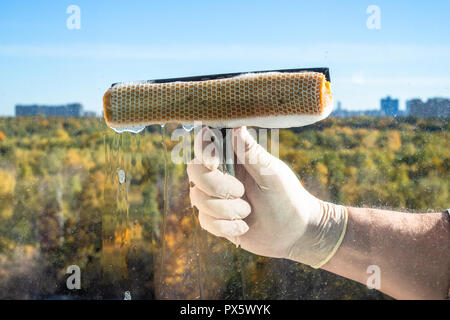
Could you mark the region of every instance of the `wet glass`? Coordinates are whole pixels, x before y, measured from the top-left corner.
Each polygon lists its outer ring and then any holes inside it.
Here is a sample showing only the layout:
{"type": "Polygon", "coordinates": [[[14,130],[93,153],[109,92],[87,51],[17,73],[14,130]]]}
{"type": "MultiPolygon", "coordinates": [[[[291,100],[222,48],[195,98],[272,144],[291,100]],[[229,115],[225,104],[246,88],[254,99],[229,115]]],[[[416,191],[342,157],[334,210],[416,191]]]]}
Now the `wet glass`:
{"type": "MultiPolygon", "coordinates": [[[[329,273],[287,260],[266,258],[248,253],[225,240],[208,234],[199,226],[196,209],[191,208],[185,165],[172,162],[170,154],[177,142],[170,138],[176,125],[152,126],[139,133],[116,133],[105,125],[102,118],[65,118],[19,117],[0,119],[0,298],[5,299],[316,299],[371,299],[388,297],[364,286],[329,273]],[[79,267],[81,282],[78,289],[74,288],[73,266],[79,267]]],[[[280,157],[294,170],[311,193],[325,200],[352,206],[387,207],[402,210],[426,211],[432,202],[435,210],[444,209],[448,198],[449,124],[442,120],[407,118],[374,118],[356,117],[343,119],[332,118],[305,128],[280,130],[280,157]]]]}

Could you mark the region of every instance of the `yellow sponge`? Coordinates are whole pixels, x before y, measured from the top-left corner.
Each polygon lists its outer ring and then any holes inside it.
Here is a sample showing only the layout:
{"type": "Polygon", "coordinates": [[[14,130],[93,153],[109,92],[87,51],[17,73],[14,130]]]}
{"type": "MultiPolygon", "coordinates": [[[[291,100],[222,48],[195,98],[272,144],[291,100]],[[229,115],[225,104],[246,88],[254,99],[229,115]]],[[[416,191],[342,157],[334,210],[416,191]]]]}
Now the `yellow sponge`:
{"type": "Polygon", "coordinates": [[[272,128],[280,128],[301,126],[311,124],[328,116],[332,108],[332,96],[329,83],[324,74],[317,72],[266,72],[264,73],[248,73],[229,78],[198,81],[184,81],[160,83],[142,82],[134,82],[118,84],[108,89],[103,98],[104,114],[107,124],[115,128],[156,124],[175,123],[192,123],[199,120],[205,125],[215,127],[230,128],[245,125],[272,128]]]}

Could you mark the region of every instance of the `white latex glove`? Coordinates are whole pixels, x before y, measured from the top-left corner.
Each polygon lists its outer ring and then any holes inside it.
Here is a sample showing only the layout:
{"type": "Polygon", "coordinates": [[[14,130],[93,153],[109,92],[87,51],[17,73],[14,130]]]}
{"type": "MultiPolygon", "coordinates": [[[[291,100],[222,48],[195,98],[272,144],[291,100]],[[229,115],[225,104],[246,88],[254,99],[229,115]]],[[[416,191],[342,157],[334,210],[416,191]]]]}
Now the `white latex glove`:
{"type": "Polygon", "coordinates": [[[306,191],[295,175],[286,164],[271,155],[253,139],[245,127],[234,129],[234,150],[239,164],[235,164],[236,177],[221,172],[218,168],[221,162],[219,152],[214,152],[210,140],[212,133],[210,129],[204,127],[195,138],[194,147],[195,159],[186,167],[191,184],[190,195],[192,205],[199,209],[199,220],[202,228],[219,237],[224,237],[248,251],[259,255],[278,258],[286,258],[318,268],[325,264],[337,250],[344,236],[347,222],[347,211],[345,207],[321,201],[306,191]]]}

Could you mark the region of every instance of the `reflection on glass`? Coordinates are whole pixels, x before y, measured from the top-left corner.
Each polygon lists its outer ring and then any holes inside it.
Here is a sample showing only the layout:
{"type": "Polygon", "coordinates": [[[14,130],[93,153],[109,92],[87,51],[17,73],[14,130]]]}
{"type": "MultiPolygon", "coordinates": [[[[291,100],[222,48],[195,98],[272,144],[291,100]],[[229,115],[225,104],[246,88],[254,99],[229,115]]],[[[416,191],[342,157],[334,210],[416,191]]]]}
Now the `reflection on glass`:
{"type": "MultiPolygon", "coordinates": [[[[237,248],[227,241],[207,234],[199,226],[196,209],[191,208],[185,165],[170,162],[170,152],[178,141],[171,141],[170,133],[176,126],[164,126],[167,133],[162,136],[160,126],[152,126],[137,134],[126,132],[118,135],[97,119],[50,119],[37,118],[0,118],[0,298],[29,298],[58,299],[75,298],[104,299],[324,299],[385,298],[387,297],[364,286],[329,273],[289,261],[256,256],[237,248]],[[68,289],[68,266],[79,266],[81,274],[81,289],[68,289]]],[[[448,161],[449,124],[445,120],[358,118],[330,119],[310,127],[280,131],[280,156],[304,181],[310,191],[322,199],[347,205],[381,207],[426,211],[431,202],[435,210],[444,209],[447,204],[450,179],[448,161]]]]}

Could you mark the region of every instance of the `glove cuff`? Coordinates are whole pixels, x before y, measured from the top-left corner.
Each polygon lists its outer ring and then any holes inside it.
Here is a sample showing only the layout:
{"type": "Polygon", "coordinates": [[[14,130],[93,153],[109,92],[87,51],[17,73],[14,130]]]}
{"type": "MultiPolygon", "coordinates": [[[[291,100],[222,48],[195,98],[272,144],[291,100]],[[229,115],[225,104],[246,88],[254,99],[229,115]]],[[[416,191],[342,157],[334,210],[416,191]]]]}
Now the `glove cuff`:
{"type": "Polygon", "coordinates": [[[323,259],[320,259],[318,263],[312,264],[311,266],[316,269],[320,268],[332,258],[339,248],[344,238],[347,227],[348,217],[347,207],[326,202],[322,202],[324,210],[321,212],[324,212],[322,222],[323,220],[323,231],[319,233],[323,236],[318,239],[319,240],[317,244],[319,248],[319,252],[323,255],[323,259]]]}
{"type": "Polygon", "coordinates": [[[320,203],[320,209],[321,215],[317,217],[313,223],[308,227],[306,233],[291,250],[288,258],[302,263],[307,264],[316,269],[320,268],[332,258],[339,248],[344,238],[347,226],[348,216],[348,212],[346,207],[318,200],[320,203]]]}

